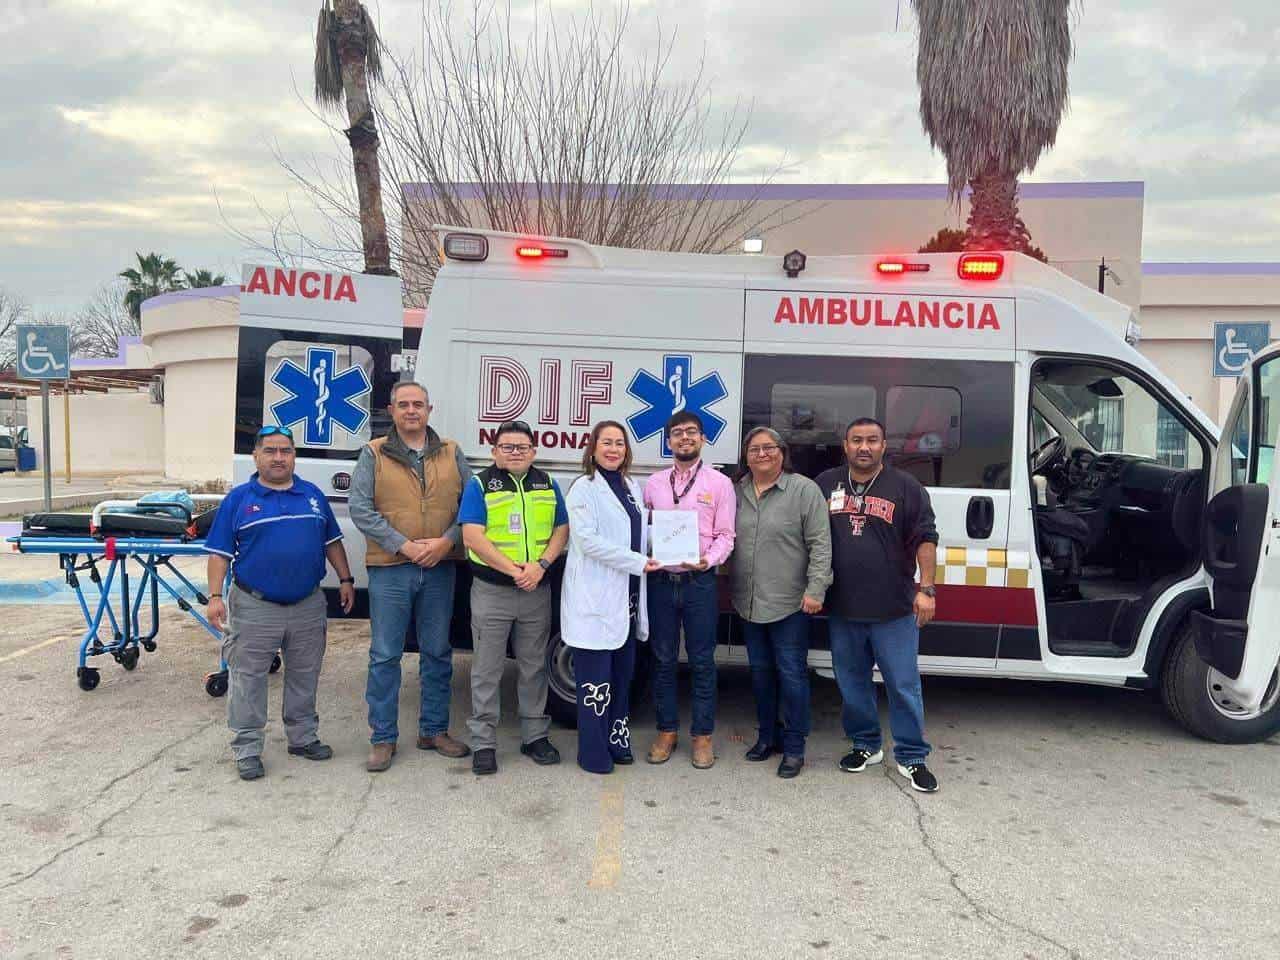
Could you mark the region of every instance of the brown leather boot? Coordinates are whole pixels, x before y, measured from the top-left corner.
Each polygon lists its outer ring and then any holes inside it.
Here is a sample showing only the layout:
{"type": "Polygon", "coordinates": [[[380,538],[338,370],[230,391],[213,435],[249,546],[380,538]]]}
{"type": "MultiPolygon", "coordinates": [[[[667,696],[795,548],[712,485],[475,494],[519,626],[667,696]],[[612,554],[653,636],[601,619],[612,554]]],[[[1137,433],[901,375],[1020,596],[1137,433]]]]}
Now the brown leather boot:
{"type": "Polygon", "coordinates": [[[391,766],[396,750],[396,744],[385,742],[373,745],[366,763],[366,769],[370,772],[379,772],[387,770],[391,766]]]}
{"type": "Polygon", "coordinates": [[[471,751],[468,746],[453,738],[446,732],[430,737],[419,736],[417,740],[417,747],[421,750],[434,750],[444,756],[451,758],[462,758],[470,755],[471,751]]]}
{"type": "Polygon", "coordinates": [[[659,731],[647,755],[647,762],[653,764],[665,763],[671,756],[678,742],[677,732],[659,731]]]}
{"type": "Polygon", "coordinates": [[[708,769],[714,765],[715,757],[711,735],[691,736],[692,754],[692,765],[698,769],[708,769]]]}

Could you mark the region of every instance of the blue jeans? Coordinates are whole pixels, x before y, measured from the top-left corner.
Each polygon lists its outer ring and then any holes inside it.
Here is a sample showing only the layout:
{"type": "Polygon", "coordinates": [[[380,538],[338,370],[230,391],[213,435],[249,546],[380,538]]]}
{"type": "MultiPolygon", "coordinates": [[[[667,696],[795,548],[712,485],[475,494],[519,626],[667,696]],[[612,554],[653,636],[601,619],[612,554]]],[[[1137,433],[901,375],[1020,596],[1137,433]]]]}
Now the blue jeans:
{"type": "Polygon", "coordinates": [[[811,727],[809,674],[807,662],[810,616],[799,611],[781,620],[770,623],[744,622],[744,632],[748,651],[752,684],[757,707],[759,740],[775,746],[780,745],[784,755],[804,757],[805,741],[811,727]]]}
{"type": "Polygon", "coordinates": [[[828,621],[833,667],[843,700],[842,719],[844,730],[855,748],[874,753],[881,749],[882,739],[876,692],[872,676],[874,665],[879,664],[888,700],[890,726],[894,740],[894,758],[901,766],[924,760],[932,749],[924,739],[924,708],[918,661],[919,630],[913,613],[895,620],[877,623],[850,620],[833,614],[828,621]]]}
{"type": "Polygon", "coordinates": [[[445,560],[433,568],[423,568],[411,563],[368,568],[371,633],[371,642],[366,692],[371,743],[394,743],[398,738],[399,693],[401,681],[401,659],[411,615],[415,624],[418,645],[421,698],[419,734],[430,737],[447,732],[449,723],[452,667],[450,636],[455,580],[455,565],[445,560]]]}
{"type": "Polygon", "coordinates": [[[657,730],[674,733],[679,727],[676,682],[681,630],[683,625],[685,645],[692,674],[692,715],[691,732],[693,736],[710,735],[714,728],[717,693],[717,673],[714,659],[718,613],[717,578],[714,569],[702,572],[677,575],[677,580],[662,571],[649,575],[647,583],[650,645],[654,661],[654,692],[657,730]]]}

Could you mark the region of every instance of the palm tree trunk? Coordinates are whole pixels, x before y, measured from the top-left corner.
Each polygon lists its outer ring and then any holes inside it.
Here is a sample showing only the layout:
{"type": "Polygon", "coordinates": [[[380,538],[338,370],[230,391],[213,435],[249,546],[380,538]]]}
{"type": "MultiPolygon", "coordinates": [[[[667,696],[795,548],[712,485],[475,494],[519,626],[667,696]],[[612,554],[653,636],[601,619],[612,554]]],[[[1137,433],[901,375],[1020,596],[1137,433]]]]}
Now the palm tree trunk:
{"type": "Polygon", "coordinates": [[[387,229],[382,204],[378,151],[379,141],[368,93],[366,63],[368,39],[365,30],[365,12],[359,0],[334,0],[336,43],[342,76],[344,97],[350,126],[345,132],[351,146],[358,201],[366,274],[392,275],[387,229]]]}
{"type": "Polygon", "coordinates": [[[989,171],[970,180],[971,193],[970,198],[971,210],[967,221],[966,250],[1003,250],[1027,252],[1030,247],[1030,234],[1018,213],[1018,182],[1016,173],[989,171]]]}

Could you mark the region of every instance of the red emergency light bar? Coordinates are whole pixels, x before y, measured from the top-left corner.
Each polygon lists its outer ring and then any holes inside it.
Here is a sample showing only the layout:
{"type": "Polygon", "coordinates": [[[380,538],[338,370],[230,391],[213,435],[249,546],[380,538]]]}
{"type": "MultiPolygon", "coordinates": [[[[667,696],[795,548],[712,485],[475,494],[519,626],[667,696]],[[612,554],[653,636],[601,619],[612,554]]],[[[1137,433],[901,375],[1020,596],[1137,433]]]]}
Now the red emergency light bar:
{"type": "Polygon", "coordinates": [[[537,244],[525,243],[517,246],[516,251],[517,256],[524,259],[563,258],[568,258],[568,249],[549,247],[537,244]]]}
{"type": "Polygon", "coordinates": [[[899,259],[884,259],[876,262],[876,271],[882,275],[899,275],[911,272],[928,272],[931,264],[920,262],[909,262],[899,259]]]}
{"type": "Polygon", "coordinates": [[[958,276],[962,279],[985,280],[995,280],[1003,274],[1004,260],[1003,255],[999,253],[962,254],[958,262],[958,276]]]}

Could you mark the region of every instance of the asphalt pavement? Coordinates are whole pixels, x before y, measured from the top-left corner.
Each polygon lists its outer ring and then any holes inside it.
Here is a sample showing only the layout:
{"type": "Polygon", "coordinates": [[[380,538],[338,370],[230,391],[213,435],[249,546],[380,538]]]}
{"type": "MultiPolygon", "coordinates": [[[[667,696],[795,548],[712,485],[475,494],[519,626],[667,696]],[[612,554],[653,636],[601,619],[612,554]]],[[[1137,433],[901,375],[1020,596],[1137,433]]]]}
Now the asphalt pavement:
{"type": "MultiPolygon", "coordinates": [[[[542,769],[519,755],[513,677],[507,673],[497,776],[476,779],[468,764],[415,750],[417,658],[406,657],[399,756],[388,773],[366,774],[367,731],[363,700],[367,623],[333,623],[321,690],[321,734],[337,752],[326,764],[287,757],[278,715],[281,676],[273,677],[265,780],[240,783],[227,746],[224,704],[203,692],[203,675],[216,668],[217,644],[170,606],[158,648],[131,674],[107,660],[98,690],[84,694],[74,683],[74,647],[82,625],[75,607],[3,605],[0,616],[0,957],[320,957],[822,958],[826,957],[1055,958],[1264,958],[1280,951],[1275,893],[1280,881],[1280,742],[1228,748],[1191,739],[1145,694],[1068,685],[926,679],[927,720],[941,792],[915,795],[888,764],[859,775],[840,772],[839,697],[833,682],[813,678],[814,727],[805,772],[792,782],[742,758],[755,733],[746,671],[722,667],[716,767],[700,772],[689,765],[687,736],[666,766],[636,765],[599,778],[575,768],[573,731],[552,730],[566,763],[542,769]]],[[[465,734],[470,657],[455,656],[453,733],[465,734]]],[[[642,705],[632,722],[637,755],[648,747],[653,711],[642,705]]]]}

